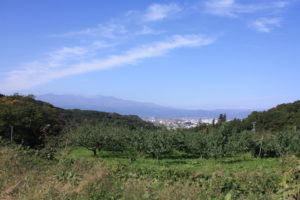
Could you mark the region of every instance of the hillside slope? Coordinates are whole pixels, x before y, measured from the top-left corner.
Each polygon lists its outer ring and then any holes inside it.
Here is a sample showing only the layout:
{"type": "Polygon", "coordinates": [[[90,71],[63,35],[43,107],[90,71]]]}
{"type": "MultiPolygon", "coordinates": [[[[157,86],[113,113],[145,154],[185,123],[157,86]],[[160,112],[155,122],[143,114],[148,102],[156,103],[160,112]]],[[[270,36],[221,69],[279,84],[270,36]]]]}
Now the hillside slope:
{"type": "Polygon", "coordinates": [[[125,126],[131,129],[140,128],[154,128],[153,124],[144,121],[136,116],[124,116],[119,114],[94,111],[72,110],[67,110],[55,107],[48,103],[36,100],[33,95],[23,96],[15,94],[17,95],[10,96],[0,95],[0,137],[9,139],[12,138],[15,142],[25,144],[23,145],[35,147],[43,144],[45,139],[49,136],[58,135],[66,125],[74,125],[82,123],[93,123],[96,121],[113,125],[125,126]]]}
{"type": "Polygon", "coordinates": [[[299,129],[300,127],[300,101],[294,101],[296,102],[285,104],[281,104],[273,108],[266,111],[260,112],[252,112],[248,117],[243,120],[243,122],[248,128],[252,127],[252,123],[255,122],[256,124],[256,129],[259,130],[264,130],[277,131],[286,130],[299,129]]]}

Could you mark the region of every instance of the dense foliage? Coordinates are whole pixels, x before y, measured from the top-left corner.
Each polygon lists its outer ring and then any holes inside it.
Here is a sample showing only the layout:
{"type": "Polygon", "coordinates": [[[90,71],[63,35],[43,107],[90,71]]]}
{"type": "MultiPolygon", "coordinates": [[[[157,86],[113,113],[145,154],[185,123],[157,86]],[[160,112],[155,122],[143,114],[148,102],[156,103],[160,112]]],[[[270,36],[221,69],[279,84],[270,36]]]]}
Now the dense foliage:
{"type": "Polygon", "coordinates": [[[142,119],[135,115],[122,115],[115,113],[111,113],[95,111],[83,110],[75,109],[65,110],[61,109],[62,114],[64,115],[64,119],[66,120],[68,124],[76,125],[81,124],[94,124],[99,121],[106,124],[116,126],[125,126],[129,128],[130,129],[142,128],[151,129],[155,129],[155,126],[151,123],[143,121],[142,119]]]}
{"type": "Polygon", "coordinates": [[[266,111],[258,112],[253,112],[246,118],[242,120],[235,120],[232,124],[235,128],[240,129],[249,130],[253,129],[253,123],[255,123],[255,129],[258,131],[269,131],[273,132],[276,131],[295,130],[300,129],[300,101],[293,102],[295,103],[282,104],[275,107],[266,111]]]}
{"type": "Polygon", "coordinates": [[[287,130],[300,129],[300,101],[295,101],[297,102],[287,104],[283,104],[279,105],[278,106],[267,111],[261,112],[254,112],[248,116],[245,120],[243,120],[244,123],[247,127],[251,126],[251,122],[256,122],[256,129],[259,130],[263,130],[278,131],[287,130]]]}
{"type": "Polygon", "coordinates": [[[43,145],[46,137],[53,135],[58,135],[62,129],[64,125],[62,115],[58,109],[49,104],[39,101],[34,100],[34,96],[26,96],[15,95],[11,96],[0,96],[0,136],[11,139],[15,142],[23,144],[30,147],[36,146],[43,145]]]}
{"type": "Polygon", "coordinates": [[[94,156],[99,151],[103,150],[114,151],[130,151],[146,153],[150,155],[154,158],[160,158],[174,151],[182,152],[187,156],[209,158],[217,158],[234,156],[246,153],[250,153],[256,157],[277,157],[288,154],[300,155],[300,131],[277,132],[272,134],[268,133],[259,133],[252,131],[244,131],[240,132],[232,131],[230,124],[224,124],[216,128],[205,131],[200,131],[196,132],[188,130],[180,130],[170,131],[163,129],[154,130],[142,129],[130,130],[124,127],[113,127],[98,122],[97,124],[80,126],[69,130],[66,135],[71,145],[84,147],[94,152],[94,156]]]}
{"type": "Polygon", "coordinates": [[[23,96],[17,94],[10,96],[0,95],[0,135],[4,138],[11,139],[17,143],[32,147],[43,147],[48,137],[56,136],[60,134],[63,128],[70,126],[76,126],[79,124],[93,124],[99,121],[115,126],[125,126],[131,129],[141,128],[154,129],[156,128],[150,123],[145,122],[136,116],[125,116],[114,113],[109,113],[93,111],[71,110],[66,110],[54,107],[50,104],[36,100],[33,95],[23,96]]]}

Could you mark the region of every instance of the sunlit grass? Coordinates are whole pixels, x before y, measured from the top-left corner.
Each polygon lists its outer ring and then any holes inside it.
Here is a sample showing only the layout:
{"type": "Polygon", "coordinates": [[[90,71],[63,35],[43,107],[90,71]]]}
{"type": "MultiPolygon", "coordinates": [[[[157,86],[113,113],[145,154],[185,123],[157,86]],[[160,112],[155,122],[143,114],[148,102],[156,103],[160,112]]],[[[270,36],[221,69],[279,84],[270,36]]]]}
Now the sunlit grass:
{"type": "Polygon", "coordinates": [[[152,200],[213,199],[217,200],[230,199],[290,199],[288,197],[296,197],[300,182],[299,177],[299,158],[289,156],[280,158],[260,159],[245,155],[229,158],[218,159],[184,158],[165,158],[158,160],[143,154],[137,156],[136,160],[128,159],[128,152],[115,152],[103,151],[95,158],[92,152],[82,148],[73,148],[61,149],[57,154],[54,160],[49,160],[39,157],[34,151],[30,151],[20,148],[0,147],[0,199],[11,200],[33,200],[37,199],[62,200],[68,199],[77,200],[119,199],[124,200],[152,200]]]}
{"type": "Polygon", "coordinates": [[[129,165],[132,169],[146,169],[154,171],[162,171],[166,170],[181,171],[186,171],[191,173],[200,171],[204,173],[211,173],[218,170],[226,171],[230,172],[249,171],[254,171],[266,173],[271,173],[277,170],[281,167],[280,160],[279,158],[254,158],[250,155],[245,155],[229,158],[214,159],[192,158],[177,158],[175,159],[165,158],[157,160],[151,158],[147,155],[141,155],[134,161],[132,161],[127,157],[128,153],[126,152],[115,152],[103,151],[98,154],[96,158],[93,156],[92,152],[86,149],[82,148],[75,148],[70,151],[69,158],[74,159],[100,159],[106,162],[110,166],[122,164],[123,165],[129,165]]]}

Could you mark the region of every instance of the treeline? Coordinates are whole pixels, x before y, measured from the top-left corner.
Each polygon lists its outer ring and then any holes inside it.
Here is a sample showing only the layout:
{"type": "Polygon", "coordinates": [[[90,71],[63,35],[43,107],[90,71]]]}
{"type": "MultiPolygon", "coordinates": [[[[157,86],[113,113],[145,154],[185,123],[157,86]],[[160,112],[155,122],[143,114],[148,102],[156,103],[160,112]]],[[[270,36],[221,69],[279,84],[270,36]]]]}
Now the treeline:
{"type": "Polygon", "coordinates": [[[162,129],[156,130],[138,129],[132,130],[122,127],[113,127],[100,123],[93,125],[86,125],[68,130],[65,136],[69,145],[83,147],[92,151],[96,156],[98,151],[122,151],[129,152],[130,157],[140,153],[145,153],[150,155],[154,158],[159,158],[170,155],[175,151],[183,153],[187,156],[207,158],[214,158],[229,157],[242,154],[249,153],[256,157],[278,157],[287,154],[300,155],[300,131],[292,132],[294,131],[261,134],[256,132],[250,131],[236,132],[231,130],[230,126],[224,124],[217,128],[212,129],[208,132],[205,131],[195,132],[188,130],[182,130],[170,131],[162,129]]]}
{"type": "Polygon", "coordinates": [[[136,116],[125,116],[114,113],[109,113],[93,111],[71,110],[60,109],[48,103],[36,100],[33,95],[24,96],[17,94],[10,96],[0,95],[0,137],[7,139],[19,144],[23,144],[25,146],[35,147],[35,148],[44,146],[47,138],[60,135],[63,129],[69,126],[77,126],[80,124],[93,124],[99,121],[114,126],[123,126],[131,129],[142,128],[153,129],[155,128],[153,124],[145,122],[136,116]]]}

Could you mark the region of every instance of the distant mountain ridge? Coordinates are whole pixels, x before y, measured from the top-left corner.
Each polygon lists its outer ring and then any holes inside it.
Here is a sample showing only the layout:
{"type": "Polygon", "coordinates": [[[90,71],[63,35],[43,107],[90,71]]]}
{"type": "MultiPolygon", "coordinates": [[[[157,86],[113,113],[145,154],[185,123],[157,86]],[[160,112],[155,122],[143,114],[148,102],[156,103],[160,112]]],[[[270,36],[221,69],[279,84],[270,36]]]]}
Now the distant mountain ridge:
{"type": "Polygon", "coordinates": [[[100,95],[89,97],[78,95],[65,95],[47,94],[39,95],[35,98],[50,103],[58,107],[70,109],[94,110],[108,112],[113,112],[125,115],[138,115],[139,117],[146,118],[152,117],[159,118],[216,118],[222,113],[226,113],[228,119],[239,118],[245,118],[253,111],[249,110],[220,109],[212,110],[195,110],[181,109],[162,106],[151,103],[147,103],[121,99],[113,97],[104,96],[100,95]]]}

